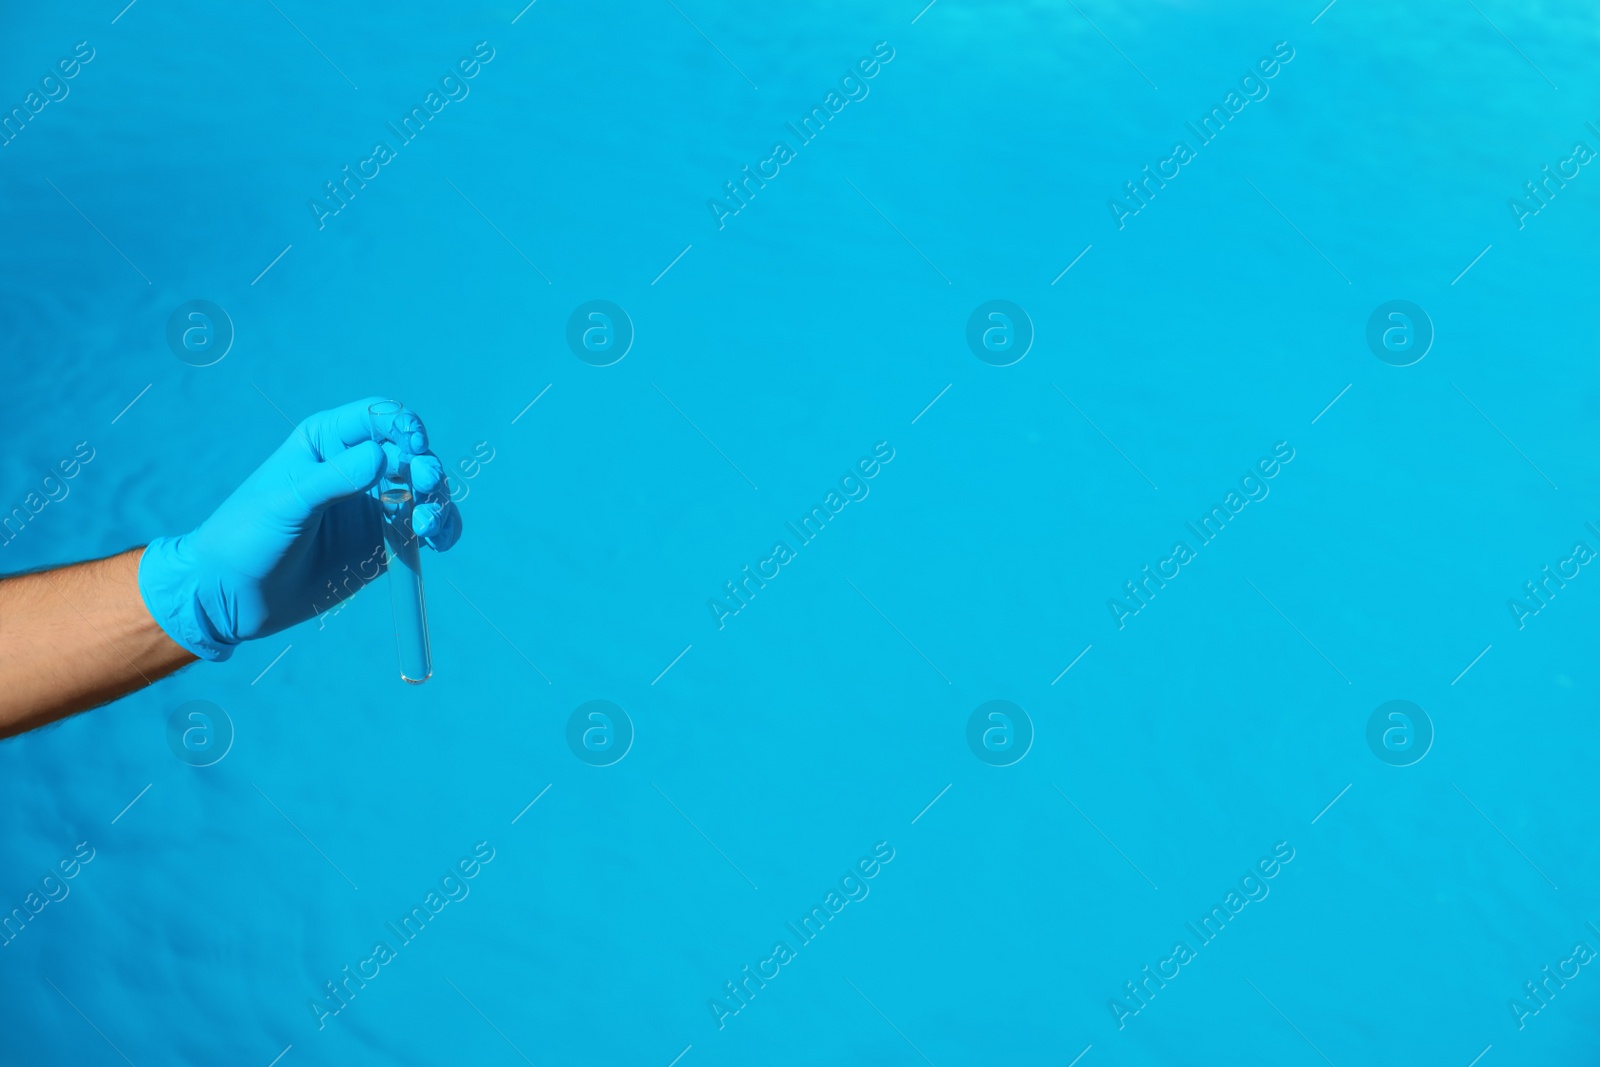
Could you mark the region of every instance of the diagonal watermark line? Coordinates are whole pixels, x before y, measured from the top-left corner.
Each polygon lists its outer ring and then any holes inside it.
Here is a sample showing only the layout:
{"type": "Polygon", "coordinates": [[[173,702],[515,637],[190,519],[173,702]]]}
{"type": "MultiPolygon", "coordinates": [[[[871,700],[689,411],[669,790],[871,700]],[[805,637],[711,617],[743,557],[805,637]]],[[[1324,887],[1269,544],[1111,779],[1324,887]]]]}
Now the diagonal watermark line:
{"type": "Polygon", "coordinates": [[[846,977],[846,981],[893,1030],[926,1062],[932,1067],[937,1067],[933,1063],[892,1020],[855,985],[851,980],[846,977]]]}
{"type": "Polygon", "coordinates": [[[1248,978],[1244,979],[1258,995],[1274,1009],[1284,1020],[1331,1067],[1335,1067],[1332,1062],[1286,1015],[1252,982],[1248,978]]]}
{"type": "Polygon", "coordinates": [[[736,465],[720,447],[715,444],[683,410],[652,382],[652,386],[684,419],[725,460],[753,489],[759,491],[759,487],[736,465]]]}
{"type": "Polygon", "coordinates": [[[1492,647],[1492,644],[1485,647],[1456,677],[1450,684],[1455,685],[1492,647]]]}
{"type": "Polygon", "coordinates": [[[1348,790],[1352,787],[1353,783],[1350,783],[1335,796],[1311,821],[1313,825],[1335,804],[1343,797],[1348,790]]]}
{"type": "Polygon", "coordinates": [[[111,20],[111,24],[115,25],[118,20],[138,1],[136,0],[132,0],[111,20]]]}
{"type": "Polygon", "coordinates": [[[759,887],[735,864],[719,846],[713,841],[671,799],[652,782],[652,786],[680,815],[723,858],[754,890],[759,891],[759,887]]]}
{"type": "Polygon", "coordinates": [[[1353,382],[1348,384],[1311,420],[1312,426],[1336,403],[1353,386],[1353,382]]]}
{"type": "Polygon", "coordinates": [[[52,181],[46,177],[47,182],[102,238],[111,247],[150,285],[153,284],[150,280],[104,232],[52,181]]]}
{"type": "Polygon", "coordinates": [[[343,72],[311,38],[307,35],[271,0],[266,1],[279,13],[312,48],[352,86],[353,90],[359,91],[359,87],[343,72]]]}
{"type": "Polygon", "coordinates": [[[1502,38],[1514,50],[1556,90],[1559,91],[1559,87],[1495,24],[1472,0],[1466,0],[1502,38]]]}
{"type": "Polygon", "coordinates": [[[1459,786],[1452,782],[1452,786],[1480,815],[1541,877],[1555,889],[1559,892],[1559,887],[1521,850],[1482,810],[1461,790],[1459,786]]]}
{"type": "Polygon", "coordinates": [[[153,382],[142,389],[138,395],[127,405],[111,420],[111,424],[113,425],[137,403],[153,385],[153,382]]]}
{"type": "Polygon", "coordinates": [[[538,1],[536,0],[532,0],[510,21],[513,25],[538,1]]]}
{"type": "Polygon", "coordinates": [[[447,182],[476,213],[501,236],[504,241],[533,269],[549,284],[553,284],[545,273],[525,255],[522,251],[488,216],[449,179],[445,178],[447,182]]]}
{"type": "Polygon", "coordinates": [[[1052,786],[1105,841],[1149,884],[1151,884],[1153,889],[1159,891],[1159,888],[1109,837],[1052,781],[1052,786]]]}
{"type": "Polygon", "coordinates": [[[666,0],[696,32],[734,69],[758,92],[759,87],[707,35],[671,0],[666,0]]]}
{"type": "Polygon", "coordinates": [[[554,383],[550,383],[532,400],[510,421],[513,426],[534,404],[536,404],[554,383]]]}
{"type": "Polygon", "coordinates": [[[445,581],[453,587],[458,593],[506,642],[522,658],[549,684],[553,684],[543,671],[538,668],[504,632],[449,578],[445,576],[445,581]]]}
{"type": "Polygon", "coordinates": [[[533,1067],[533,1063],[528,1058],[485,1013],[450,980],[446,976],[445,980],[473,1009],[524,1061],[533,1067]]]}
{"type": "Polygon", "coordinates": [[[292,819],[256,785],[252,782],[253,787],[291,826],[334,869],[351,885],[353,889],[359,891],[359,887],[316,845],[292,819]]]}
{"type": "Polygon", "coordinates": [[[849,579],[845,579],[858,594],[889,625],[937,673],[949,684],[953,684],[949,678],[909,639],[903,631],[897,626],[849,579]]]}
{"type": "Polygon", "coordinates": [[[1084,655],[1092,648],[1092,644],[1089,644],[1075,657],[1051,683],[1052,686],[1059,682],[1064,675],[1069,672],[1084,655]]]}
{"type": "Polygon", "coordinates": [[[936,403],[954,384],[949,382],[911,421],[912,426],[936,403]]]}
{"type": "Polygon", "coordinates": [[[1349,684],[1353,684],[1349,678],[1306,636],[1304,632],[1277,607],[1247,576],[1245,580],[1269,606],[1287,622],[1303,640],[1349,684]]]}
{"type": "Polygon", "coordinates": [[[1116,443],[1065,394],[1053,381],[1052,386],[1097,433],[1121,455],[1124,460],[1154,489],[1159,491],[1159,487],[1138,467],[1116,443]]]}
{"type": "Polygon", "coordinates": [[[1276,213],[1300,235],[1305,242],[1349,284],[1353,284],[1349,278],[1310,239],[1301,229],[1247,177],[1246,181],[1276,213]]]}
{"type": "Polygon", "coordinates": [[[1093,1046],[1090,1044],[1085,1047],[1066,1067],[1074,1067],[1093,1046]]]}
{"type": "Polygon", "coordinates": [[[285,647],[249,685],[254,686],[274,666],[293,646],[290,644],[285,647]]]}
{"type": "Polygon", "coordinates": [[[43,978],[96,1032],[109,1045],[127,1062],[133,1067],[133,1063],[109,1037],[52,981],[47,977],[43,978]]]}
{"type": "Polygon", "coordinates": [[[938,0],[929,0],[929,3],[925,5],[922,9],[910,22],[914,25],[938,0]]]}
{"type": "Polygon", "coordinates": [[[1484,1048],[1466,1067],[1474,1067],[1491,1048],[1492,1050],[1492,1043],[1484,1048]]]}
{"type": "Polygon", "coordinates": [[[1310,22],[1314,25],[1338,0],[1331,0],[1310,22]]]}
{"type": "Polygon", "coordinates": [[[1452,382],[1452,386],[1508,444],[1557,491],[1559,491],[1559,487],[1497,426],[1485,413],[1452,382]]]}
{"type": "Polygon", "coordinates": [[[884,214],[871,199],[866,196],[850,179],[846,178],[847,182],[858,194],[915,252],[949,284],[953,284],[949,278],[923,253],[921,249],[912,242],[907,235],[884,214]]]}
{"type": "Polygon", "coordinates": [[[1450,284],[1454,286],[1492,247],[1492,244],[1485,247],[1450,284]]]}
{"type": "Polygon", "coordinates": [[[275,1057],[266,1067],[273,1067],[294,1047],[291,1043],[275,1057]]]}
{"type": "Polygon", "coordinates": [[[1092,244],[1085,247],[1056,277],[1050,284],[1054,286],[1091,248],[1092,250],[1092,244]]]}
{"type": "Polygon", "coordinates": [[[650,684],[652,686],[656,684],[693,646],[690,644],[676,656],[650,684]]]}
{"type": "Polygon", "coordinates": [[[553,783],[549,784],[510,821],[513,826],[532,806],[534,806],[551,787],[553,783]]]}
{"type": "Polygon", "coordinates": [[[152,787],[153,782],[142,789],[137,796],[125,806],[111,821],[112,826],[137,802],[152,787]]]}
{"type": "Polygon", "coordinates": [[[692,242],[684,248],[650,283],[653,287],[692,247],[692,242]]]}
{"type": "Polygon", "coordinates": [[[1134,69],[1156,90],[1159,91],[1159,87],[1098,27],[1072,0],[1067,0],[1071,5],[1098,34],[1134,69]]]}
{"type": "Polygon", "coordinates": [[[953,782],[945,786],[934,799],[930,801],[911,821],[912,826],[933,806],[938,802],[953,785],[953,782]]]}
{"type": "Polygon", "coordinates": [[[689,1043],[666,1067],[674,1067],[693,1046],[689,1043]]]}
{"type": "Polygon", "coordinates": [[[273,259],[256,277],[249,285],[254,286],[274,266],[292,247],[291,243],[273,259]]]}

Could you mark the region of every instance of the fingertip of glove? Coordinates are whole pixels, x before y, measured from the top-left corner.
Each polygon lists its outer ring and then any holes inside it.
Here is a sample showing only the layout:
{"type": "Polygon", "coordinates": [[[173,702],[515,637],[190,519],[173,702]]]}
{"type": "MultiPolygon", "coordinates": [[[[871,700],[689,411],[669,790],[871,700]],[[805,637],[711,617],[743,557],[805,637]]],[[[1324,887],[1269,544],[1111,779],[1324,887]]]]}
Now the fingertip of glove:
{"type": "Polygon", "coordinates": [[[438,458],[431,454],[414,455],[410,461],[410,472],[414,488],[420,493],[430,493],[438,490],[445,481],[442,463],[438,458]]]}
{"type": "Polygon", "coordinates": [[[438,552],[448,551],[459,541],[463,526],[459,510],[447,502],[443,504],[428,504],[419,509],[419,513],[427,509],[426,530],[419,529],[418,533],[430,548],[438,552]]]}

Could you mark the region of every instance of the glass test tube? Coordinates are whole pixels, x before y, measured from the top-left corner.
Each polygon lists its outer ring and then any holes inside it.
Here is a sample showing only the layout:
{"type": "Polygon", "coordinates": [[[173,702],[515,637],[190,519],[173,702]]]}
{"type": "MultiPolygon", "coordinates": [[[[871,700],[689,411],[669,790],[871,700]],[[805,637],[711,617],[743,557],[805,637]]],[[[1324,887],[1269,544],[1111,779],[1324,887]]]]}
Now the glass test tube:
{"type": "Polygon", "coordinates": [[[404,406],[397,402],[387,401],[369,407],[375,437],[382,443],[393,444],[399,451],[395,469],[386,469],[379,483],[380,502],[384,518],[384,532],[388,553],[388,573],[401,679],[410,684],[423,684],[431,675],[431,662],[420,561],[420,542],[413,530],[413,514],[416,503],[411,482],[410,428],[394,425],[404,406]]]}

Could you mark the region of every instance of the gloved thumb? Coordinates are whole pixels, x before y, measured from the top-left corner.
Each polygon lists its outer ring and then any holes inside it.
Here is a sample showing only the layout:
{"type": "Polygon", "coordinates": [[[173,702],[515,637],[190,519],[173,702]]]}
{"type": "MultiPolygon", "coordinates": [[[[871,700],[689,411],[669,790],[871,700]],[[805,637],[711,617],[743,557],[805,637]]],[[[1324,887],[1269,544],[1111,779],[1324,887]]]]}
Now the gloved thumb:
{"type": "Polygon", "coordinates": [[[381,445],[373,441],[364,441],[319,463],[312,463],[296,476],[296,485],[301,495],[310,506],[319,510],[342,499],[364,493],[375,484],[384,468],[385,456],[381,445]]]}

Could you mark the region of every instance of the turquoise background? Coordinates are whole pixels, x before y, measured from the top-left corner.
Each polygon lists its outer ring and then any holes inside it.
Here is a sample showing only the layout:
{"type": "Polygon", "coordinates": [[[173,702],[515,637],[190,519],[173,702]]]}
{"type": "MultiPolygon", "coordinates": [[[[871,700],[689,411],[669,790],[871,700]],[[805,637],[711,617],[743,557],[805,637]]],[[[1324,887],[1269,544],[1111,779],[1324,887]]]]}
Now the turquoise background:
{"type": "Polygon", "coordinates": [[[14,108],[80,40],[95,56],[0,154],[0,350],[8,403],[0,507],[10,510],[83,441],[95,457],[0,553],[5,572],[108,554],[195,526],[308,413],[379,392],[414,405],[447,465],[493,451],[466,486],[464,540],[425,563],[436,677],[418,690],[397,681],[387,590],[97,711],[0,746],[0,911],[15,908],[80,841],[95,857],[0,953],[0,1063],[371,1064],[1170,1064],[1581,1064],[1600,1049],[1600,980],[1587,966],[1521,1027],[1509,1002],[1582,943],[1600,951],[1594,775],[1600,581],[1584,568],[1521,628],[1507,602],[1580,541],[1600,550],[1592,315],[1600,181],[1586,166],[1521,228],[1507,201],[1583,142],[1600,150],[1599,15],[1581,3],[1003,3],[624,4],[320,5],[294,0],[212,6],[144,0],[11,7],[0,32],[0,108],[14,108]],[[708,604],[882,441],[895,458],[721,630],[708,604]],[[1294,57],[1122,230],[1107,204],[1283,41],[1294,57]],[[708,205],[881,42],[894,59],[721,230],[708,205]],[[1124,627],[1107,606],[1282,441],[1295,458],[1124,627]],[[322,229],[308,205],[481,42],[493,60],[322,229]],[[309,1006],[481,841],[495,858],[334,1017],[309,1006]],[[1135,1016],[1108,1007],[1281,841],[1294,859],[1135,1016]],[[707,1007],[882,841],[894,858],[734,1016],[707,1007]],[[224,307],[237,333],[226,359],[198,369],[168,350],[167,317],[191,298],[224,307]],[[1366,345],[1368,315],[1396,298],[1424,307],[1437,336],[1420,363],[1391,367],[1366,345]],[[567,346],[568,316],[596,298],[624,307],[637,336],[620,363],[592,367],[567,346]],[[1036,337],[1020,363],[991,367],[967,346],[968,316],[995,298],[1025,308],[1036,337]],[[195,769],[168,748],[168,718],[195,699],[223,708],[237,735],[221,762],[195,769]],[[1420,763],[1391,767],[1367,746],[1368,717],[1391,699],[1421,706],[1436,736],[1420,763]],[[591,699],[624,708],[635,738],[619,763],[588,766],[567,743],[569,716],[591,699]],[[1024,759],[996,768],[967,746],[968,717],[992,699],[1023,708],[1035,735],[1024,759]]]}

